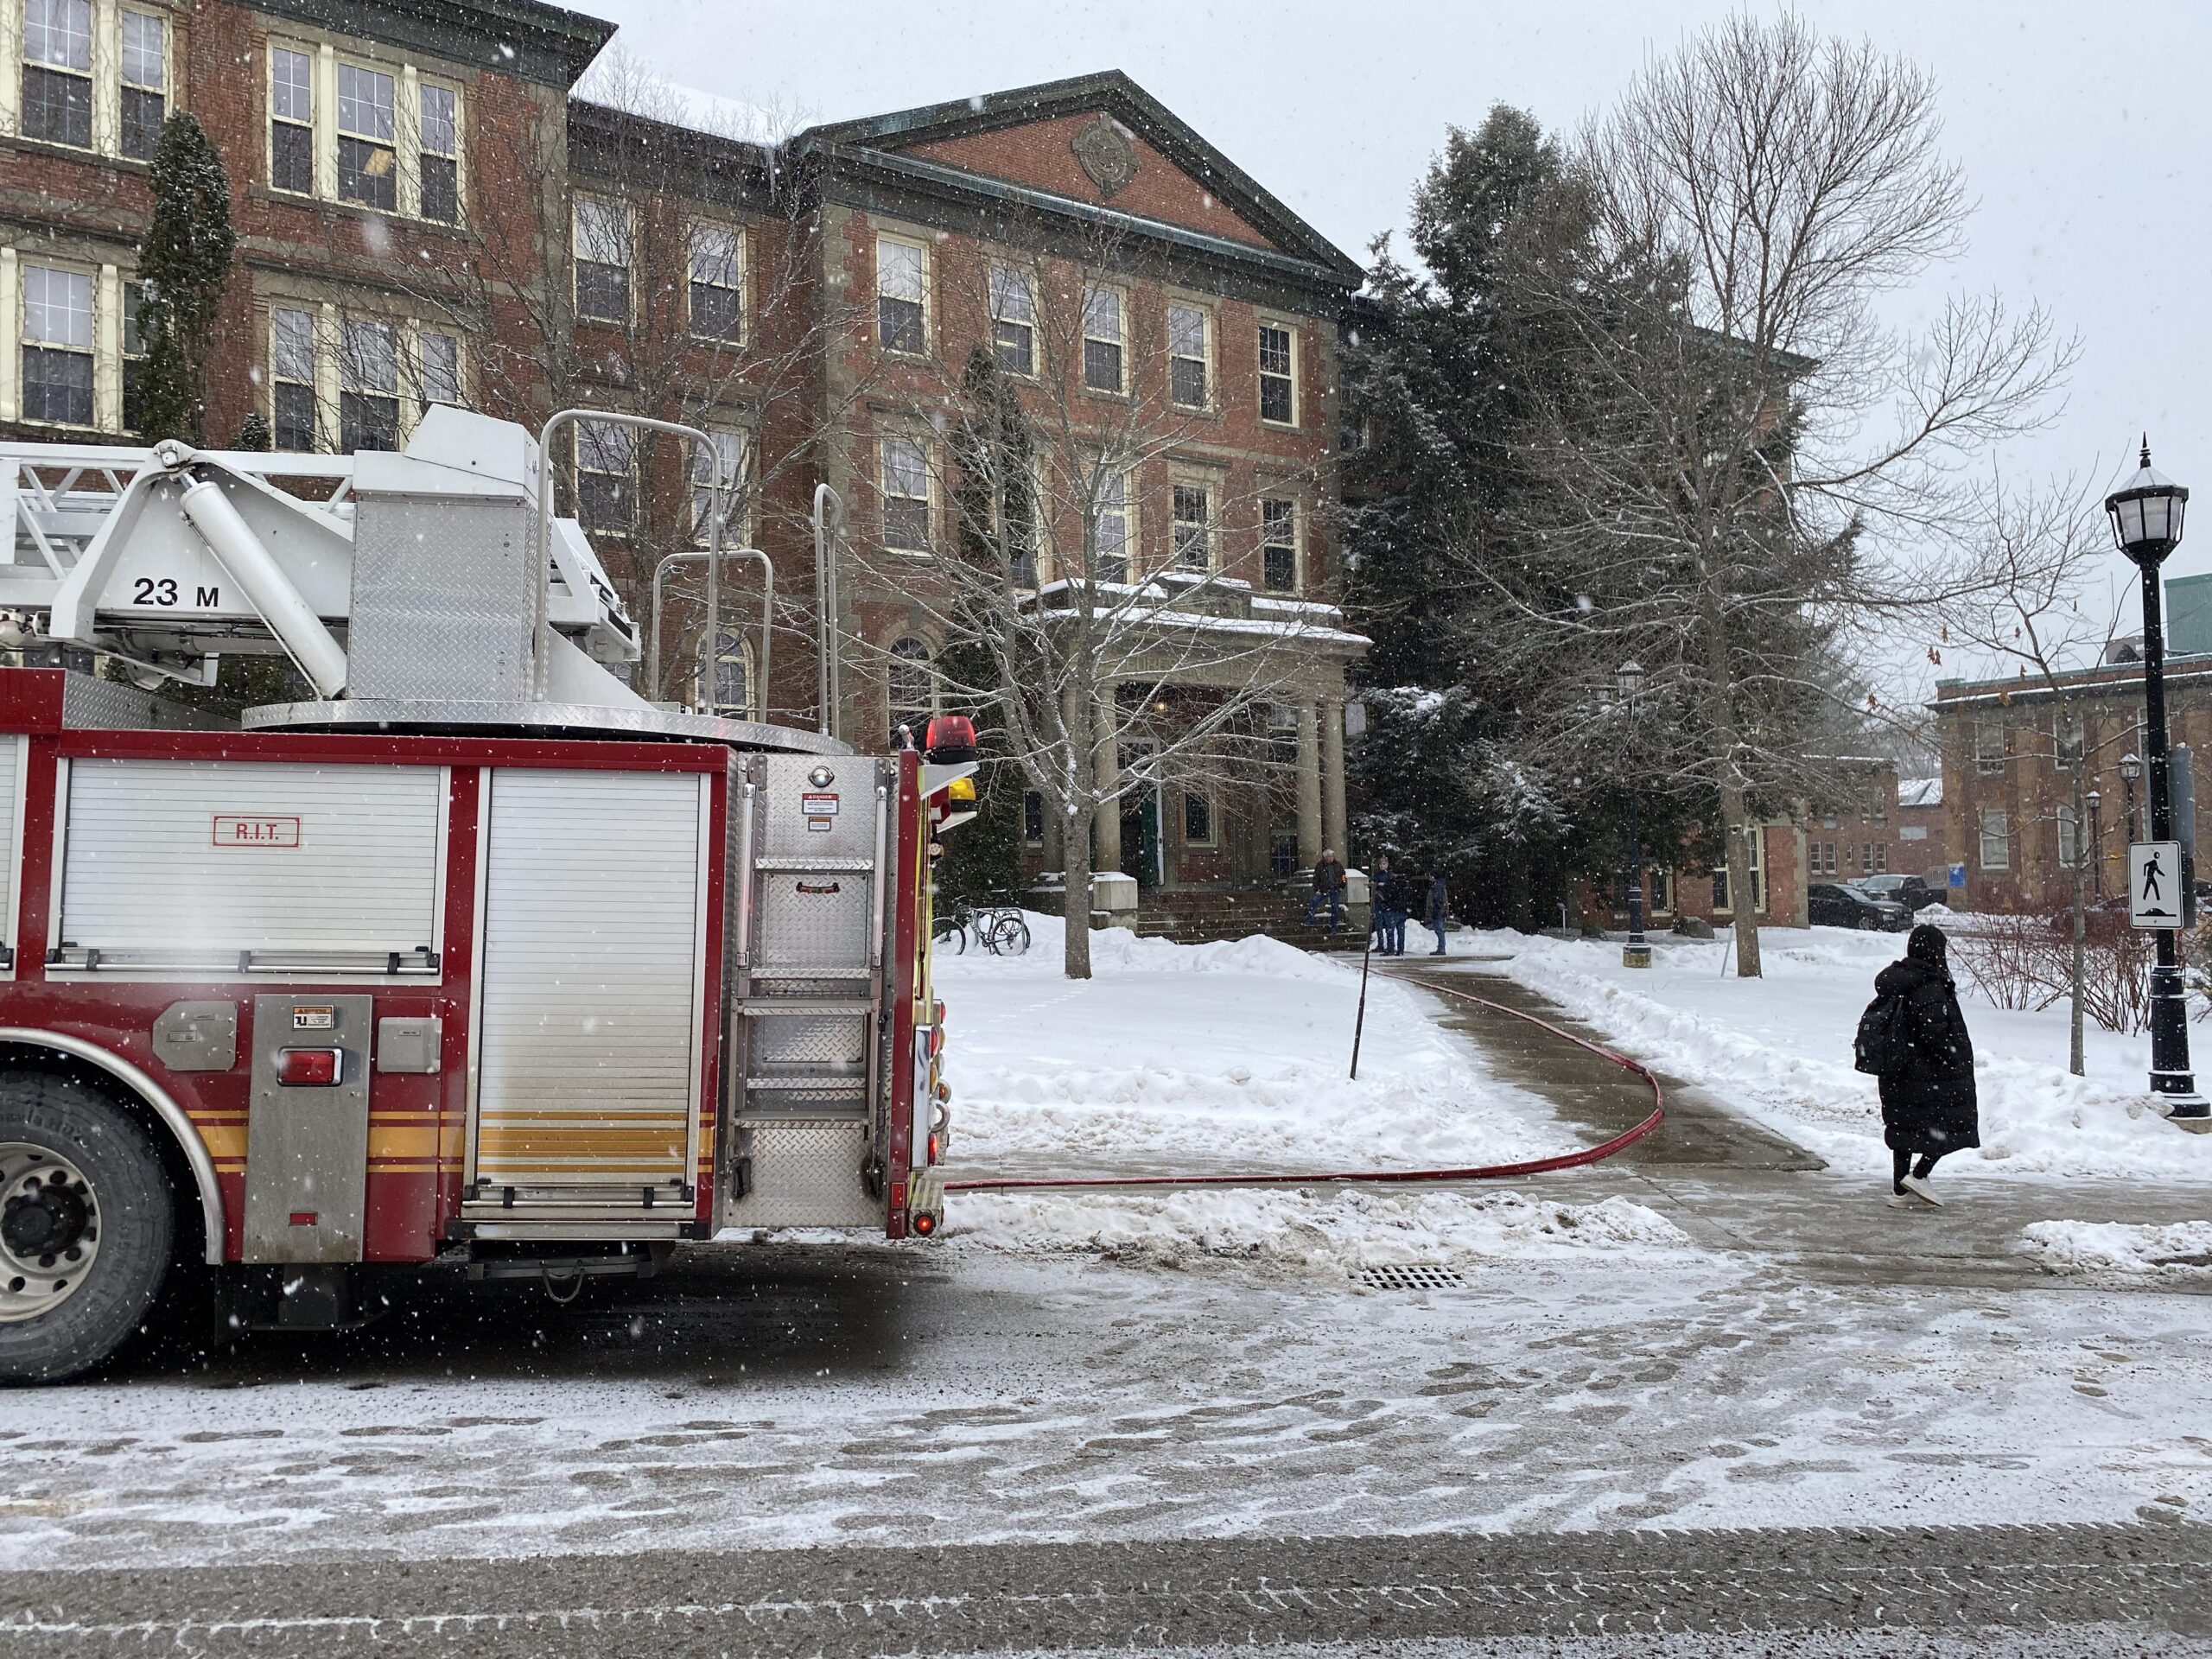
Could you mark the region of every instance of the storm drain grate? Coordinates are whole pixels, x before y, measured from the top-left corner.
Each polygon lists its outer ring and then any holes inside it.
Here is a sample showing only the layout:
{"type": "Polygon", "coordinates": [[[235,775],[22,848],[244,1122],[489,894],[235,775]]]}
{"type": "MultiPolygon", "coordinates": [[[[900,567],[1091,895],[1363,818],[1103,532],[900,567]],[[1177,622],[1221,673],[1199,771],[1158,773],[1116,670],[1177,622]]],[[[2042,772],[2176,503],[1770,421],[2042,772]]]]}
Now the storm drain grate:
{"type": "Polygon", "coordinates": [[[1460,1287],[1464,1282],[1460,1273],[1447,1268],[1425,1264],[1396,1264],[1365,1268],[1359,1273],[1360,1281],[1372,1287],[1394,1290],[1425,1290],[1460,1287]]]}

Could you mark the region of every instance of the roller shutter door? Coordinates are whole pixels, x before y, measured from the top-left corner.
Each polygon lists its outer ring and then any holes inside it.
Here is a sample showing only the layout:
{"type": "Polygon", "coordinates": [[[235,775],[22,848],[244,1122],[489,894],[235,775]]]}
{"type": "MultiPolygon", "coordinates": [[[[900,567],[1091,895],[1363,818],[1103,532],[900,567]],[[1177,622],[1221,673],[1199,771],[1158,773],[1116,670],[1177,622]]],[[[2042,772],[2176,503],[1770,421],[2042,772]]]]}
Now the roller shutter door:
{"type": "Polygon", "coordinates": [[[235,965],[238,953],[251,953],[257,966],[280,965],[286,957],[359,953],[363,960],[436,948],[444,780],[441,768],[235,761],[202,762],[79,759],[69,763],[61,913],[57,939],[76,959],[94,950],[117,965],[207,958],[235,965]]]}
{"type": "Polygon", "coordinates": [[[491,773],[479,1006],[479,1074],[474,1179],[493,1186],[534,1190],[633,1188],[691,1182],[704,892],[702,861],[703,776],[505,769],[491,773]]]}

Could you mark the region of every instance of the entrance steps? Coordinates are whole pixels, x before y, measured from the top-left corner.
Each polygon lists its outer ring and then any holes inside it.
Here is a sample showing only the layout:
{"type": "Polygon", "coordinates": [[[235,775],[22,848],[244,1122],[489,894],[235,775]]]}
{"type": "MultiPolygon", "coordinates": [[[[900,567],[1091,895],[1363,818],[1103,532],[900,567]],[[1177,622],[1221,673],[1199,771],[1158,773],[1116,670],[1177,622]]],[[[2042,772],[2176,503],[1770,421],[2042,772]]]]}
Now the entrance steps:
{"type": "Polygon", "coordinates": [[[1141,937],[1169,938],[1185,944],[1212,943],[1264,934],[1301,949],[1312,950],[1357,950],[1363,942],[1364,910],[1346,906],[1342,930],[1332,936],[1323,920],[1309,927],[1303,919],[1310,887],[1300,882],[1293,887],[1255,887],[1230,889],[1154,889],[1145,893],[1130,928],[1141,937]]]}

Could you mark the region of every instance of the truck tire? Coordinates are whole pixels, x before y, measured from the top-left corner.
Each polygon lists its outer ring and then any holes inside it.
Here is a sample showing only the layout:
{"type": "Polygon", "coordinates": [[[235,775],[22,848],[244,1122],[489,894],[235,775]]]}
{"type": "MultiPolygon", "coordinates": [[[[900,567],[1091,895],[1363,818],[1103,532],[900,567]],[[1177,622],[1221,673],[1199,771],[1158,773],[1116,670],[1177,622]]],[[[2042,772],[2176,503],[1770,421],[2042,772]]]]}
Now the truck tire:
{"type": "Polygon", "coordinates": [[[161,1292],[170,1267],[175,1232],[175,1194],[156,1149],[144,1128],[111,1099],[80,1081],[42,1071],[0,1073],[0,1380],[49,1383],[78,1376],[111,1356],[139,1329],[161,1292]]]}

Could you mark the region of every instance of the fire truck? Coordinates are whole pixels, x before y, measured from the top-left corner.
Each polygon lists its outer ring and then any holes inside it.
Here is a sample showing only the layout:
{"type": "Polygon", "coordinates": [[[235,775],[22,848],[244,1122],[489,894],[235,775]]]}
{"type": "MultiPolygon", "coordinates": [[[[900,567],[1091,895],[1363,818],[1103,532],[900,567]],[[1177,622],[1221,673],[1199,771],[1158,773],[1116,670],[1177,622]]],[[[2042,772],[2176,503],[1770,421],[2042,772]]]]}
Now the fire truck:
{"type": "MultiPolygon", "coordinates": [[[[973,728],[950,721],[934,748],[869,756],[822,732],[648,702],[626,672],[660,643],[640,633],[577,523],[554,514],[552,422],[541,433],[456,409],[434,408],[403,451],[334,455],[25,443],[0,450],[0,647],[35,665],[0,672],[0,1377],[54,1382],[95,1366],[144,1329],[184,1281],[212,1288],[230,1327],[340,1328],[364,1318],[378,1272],[540,1279],[558,1294],[597,1274],[648,1273],[682,1242],[798,1227],[925,1237],[939,1226],[946,1109],[928,957],[930,854],[974,770],[973,728]],[[226,653],[287,656],[315,695],[218,721],[164,691],[170,682],[209,684],[226,653]]],[[[594,412],[708,446],[690,428],[594,412]]],[[[710,583],[724,561],[717,509],[706,559],[710,583]]],[[[771,595],[754,662],[768,662],[771,595]]]]}

